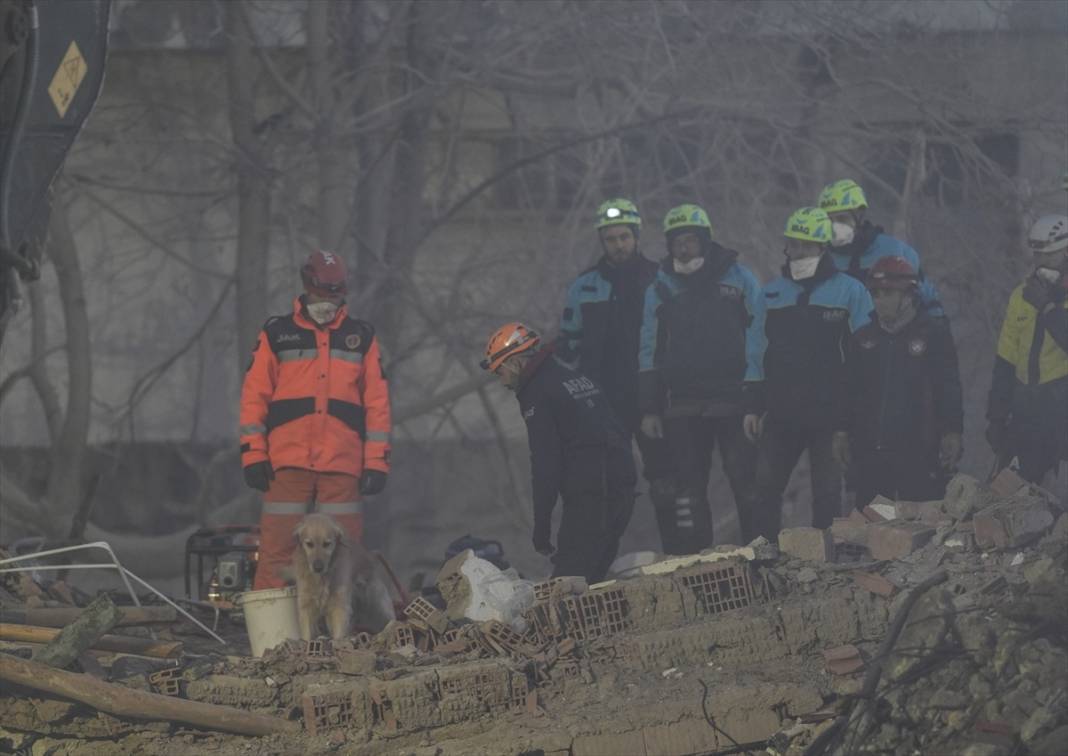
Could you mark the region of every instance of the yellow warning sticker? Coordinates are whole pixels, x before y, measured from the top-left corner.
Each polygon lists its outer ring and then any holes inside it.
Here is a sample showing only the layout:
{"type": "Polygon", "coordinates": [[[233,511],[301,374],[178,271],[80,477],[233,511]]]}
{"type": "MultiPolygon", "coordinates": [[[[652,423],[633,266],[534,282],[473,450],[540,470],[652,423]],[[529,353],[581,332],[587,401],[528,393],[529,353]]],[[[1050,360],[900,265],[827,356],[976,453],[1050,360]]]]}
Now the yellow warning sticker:
{"type": "Polygon", "coordinates": [[[74,97],[88,70],[87,65],[76,42],[72,41],[63,59],[57,69],[48,88],[48,92],[60,117],[64,117],[74,97]]]}

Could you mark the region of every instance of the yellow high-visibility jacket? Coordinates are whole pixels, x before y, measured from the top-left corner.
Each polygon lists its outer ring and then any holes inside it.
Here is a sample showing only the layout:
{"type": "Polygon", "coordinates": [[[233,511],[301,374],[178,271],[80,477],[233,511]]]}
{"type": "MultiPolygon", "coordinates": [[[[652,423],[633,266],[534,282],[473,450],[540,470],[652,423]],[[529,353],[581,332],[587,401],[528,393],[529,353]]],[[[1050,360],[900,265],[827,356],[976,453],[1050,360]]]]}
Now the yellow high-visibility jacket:
{"type": "Polygon", "coordinates": [[[993,378],[988,405],[987,417],[992,420],[1004,420],[1013,412],[1014,396],[1027,386],[1032,391],[1054,386],[1068,379],[1068,297],[1041,313],[1023,297],[1024,284],[1019,284],[1011,294],[999,338],[993,378]]]}

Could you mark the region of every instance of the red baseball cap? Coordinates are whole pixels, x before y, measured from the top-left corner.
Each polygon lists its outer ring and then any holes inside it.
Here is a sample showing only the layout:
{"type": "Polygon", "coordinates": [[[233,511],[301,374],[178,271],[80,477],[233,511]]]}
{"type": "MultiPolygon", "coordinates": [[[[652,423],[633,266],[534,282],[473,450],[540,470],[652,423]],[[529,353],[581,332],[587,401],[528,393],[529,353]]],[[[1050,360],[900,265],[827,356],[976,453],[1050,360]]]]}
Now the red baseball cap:
{"type": "Polygon", "coordinates": [[[317,250],[310,254],[301,269],[301,277],[306,290],[319,296],[329,297],[347,294],[347,270],[343,258],[334,252],[317,250]]]}

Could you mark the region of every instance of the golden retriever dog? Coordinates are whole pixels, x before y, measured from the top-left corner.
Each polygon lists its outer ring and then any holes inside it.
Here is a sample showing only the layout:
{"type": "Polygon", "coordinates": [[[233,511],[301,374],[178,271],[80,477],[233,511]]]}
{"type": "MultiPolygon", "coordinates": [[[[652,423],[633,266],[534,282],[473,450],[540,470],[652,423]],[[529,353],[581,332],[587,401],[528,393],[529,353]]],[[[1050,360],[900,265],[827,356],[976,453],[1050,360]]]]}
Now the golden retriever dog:
{"type": "Polygon", "coordinates": [[[293,572],[297,587],[299,622],[302,641],[317,638],[324,619],[331,638],[337,640],[349,637],[355,619],[357,625],[372,632],[379,632],[394,616],[392,596],[383,575],[381,562],[360,544],[351,542],[336,521],[324,514],[308,514],[293,531],[299,547],[294,551],[293,572]]]}

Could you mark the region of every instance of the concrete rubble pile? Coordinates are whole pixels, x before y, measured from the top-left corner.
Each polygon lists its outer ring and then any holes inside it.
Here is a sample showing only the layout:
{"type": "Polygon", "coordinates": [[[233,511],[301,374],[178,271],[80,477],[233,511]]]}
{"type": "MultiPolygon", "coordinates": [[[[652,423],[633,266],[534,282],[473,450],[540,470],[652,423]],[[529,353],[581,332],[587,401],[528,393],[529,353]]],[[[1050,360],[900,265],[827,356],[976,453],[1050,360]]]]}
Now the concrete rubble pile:
{"type": "Polygon", "coordinates": [[[104,740],[109,753],[185,753],[194,742],[200,750],[237,753],[253,741],[256,752],[466,754],[690,754],[722,751],[783,754],[876,752],[1049,753],[1068,740],[1066,609],[1068,519],[1046,493],[1003,475],[988,488],[965,476],[954,478],[943,502],[875,502],[824,530],[787,528],[773,545],[762,539],[742,548],[726,546],[645,566],[632,577],[591,586],[576,578],[558,578],[533,585],[533,602],[516,621],[468,621],[460,608],[471,596],[462,579],[463,554],[443,566],[436,582],[448,605],[441,609],[420,596],[378,636],[358,635],[344,641],[286,642],[260,658],[191,654],[164,669],[131,670],[130,656],[102,662],[111,684],[275,719],[295,728],[256,738],[94,711],[91,707],[20,690],[0,696],[0,746],[37,753],[98,753],[104,740]]]}

